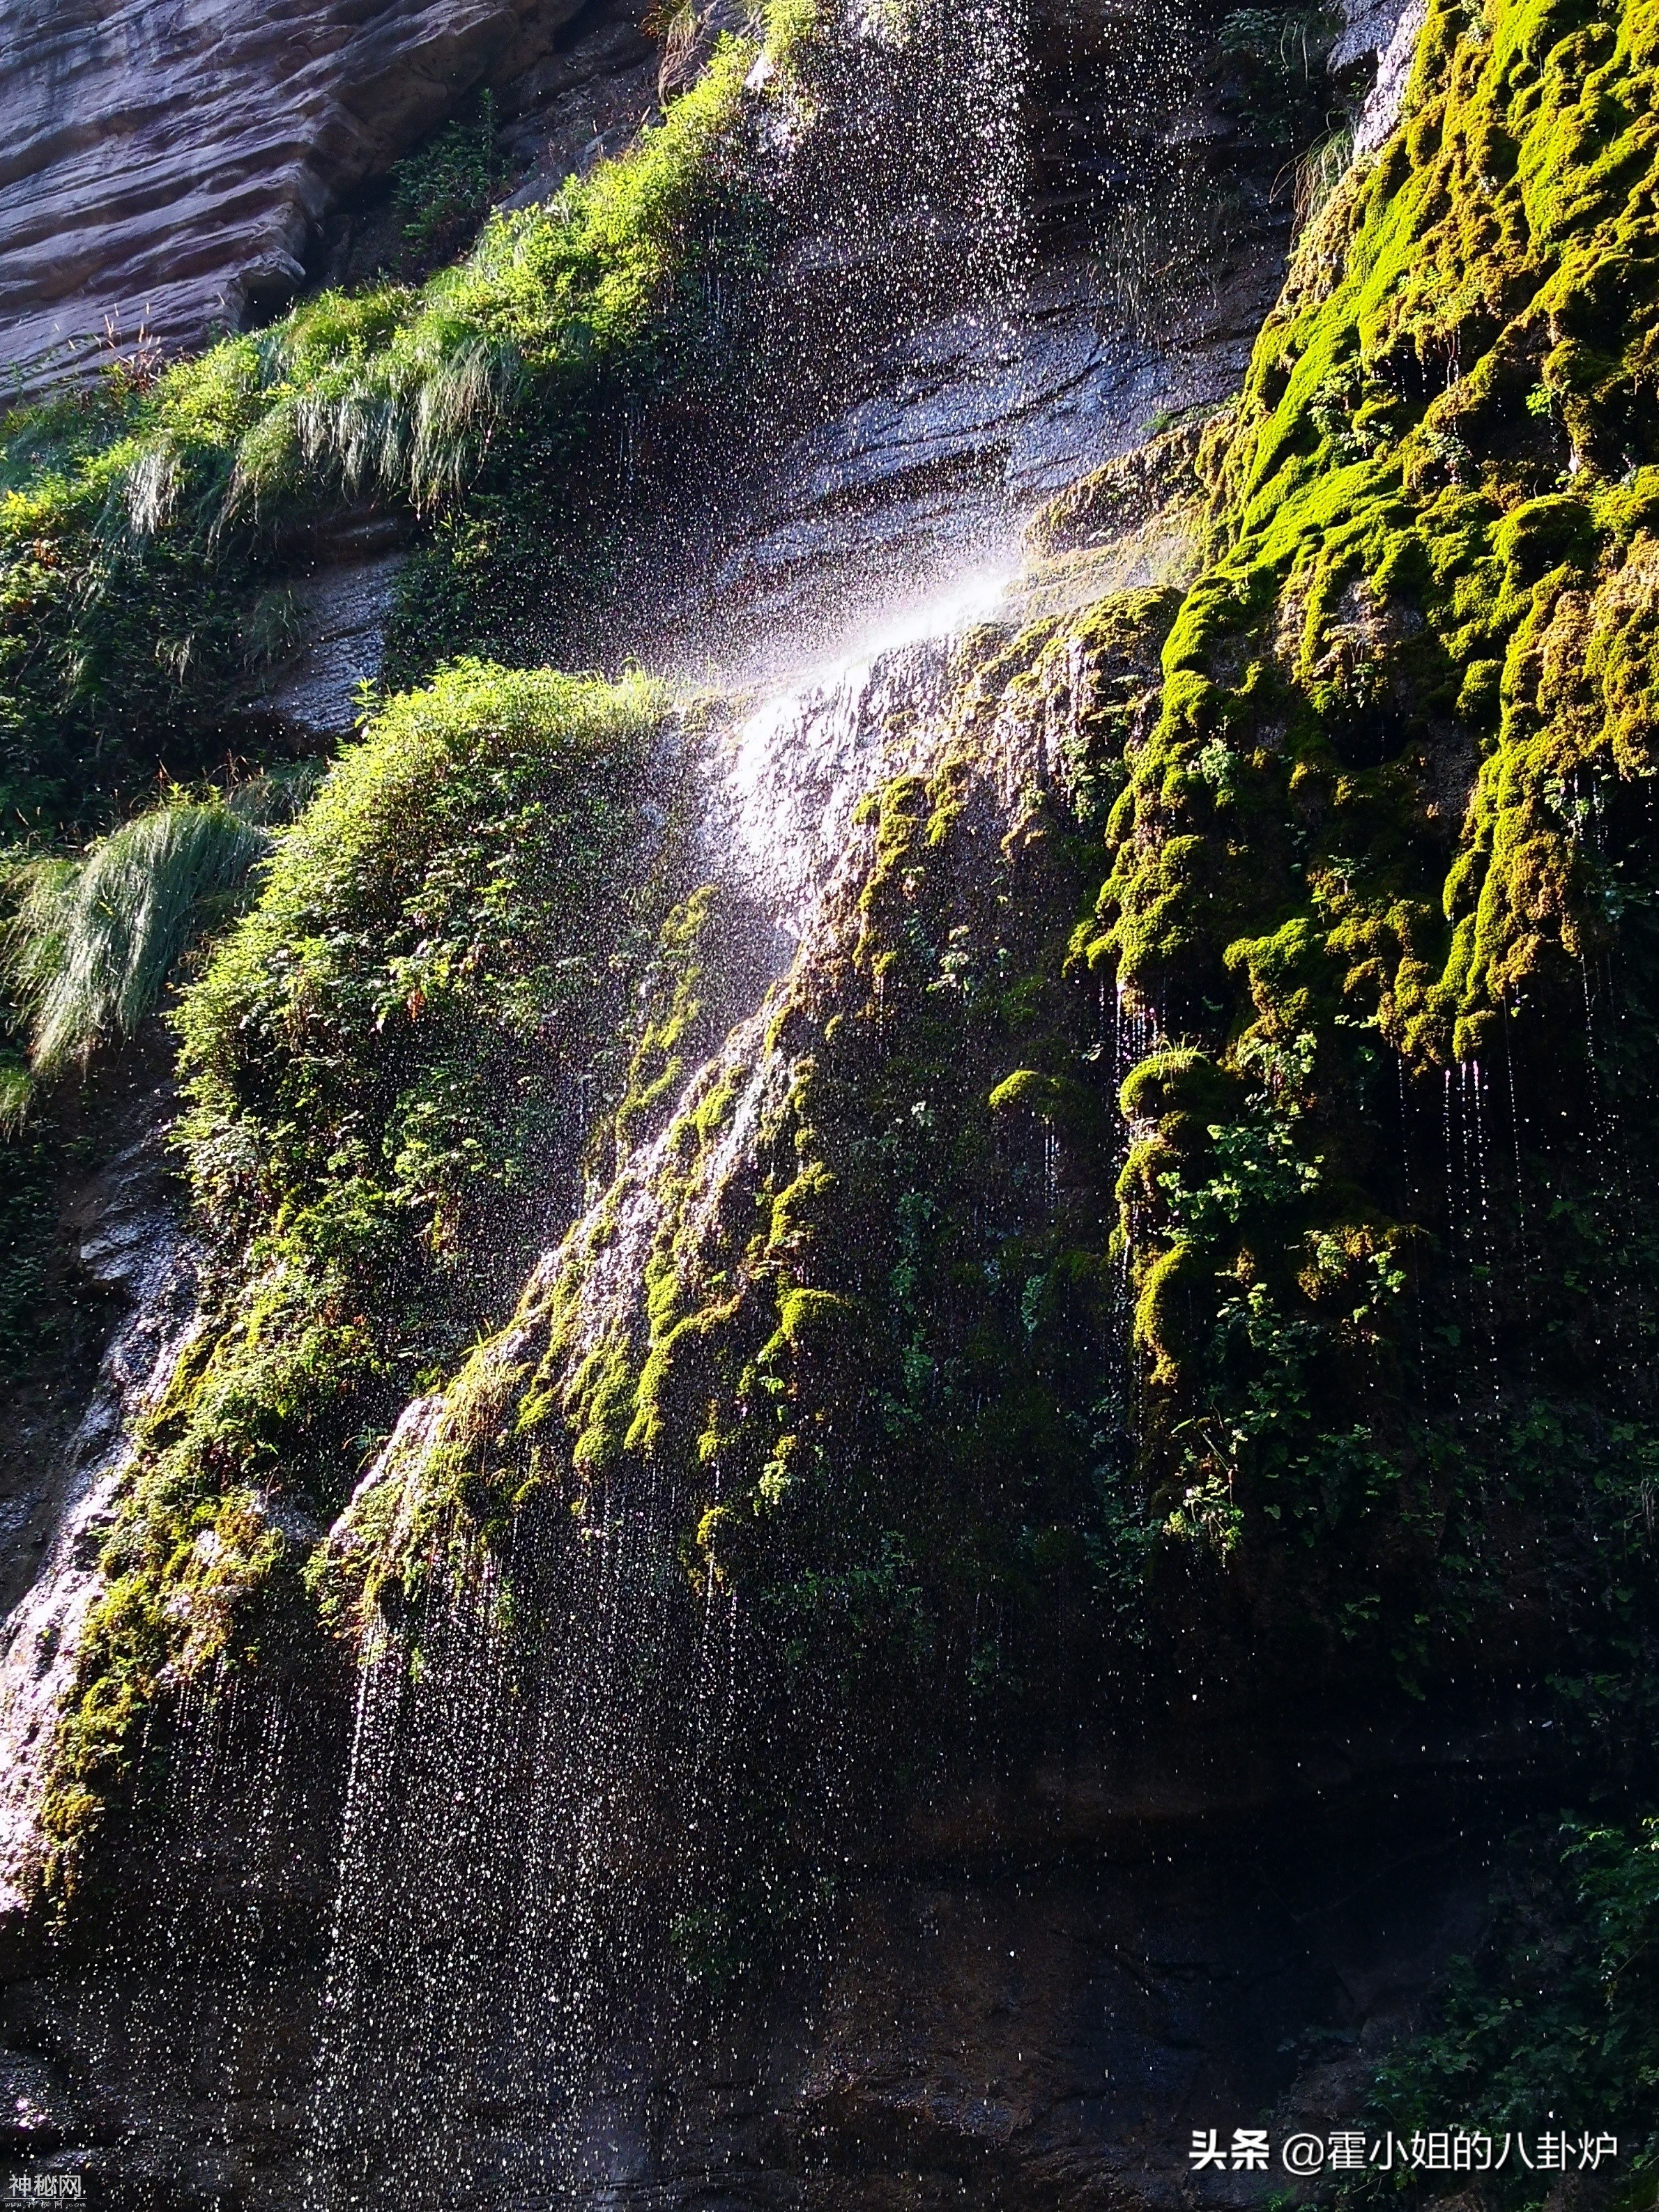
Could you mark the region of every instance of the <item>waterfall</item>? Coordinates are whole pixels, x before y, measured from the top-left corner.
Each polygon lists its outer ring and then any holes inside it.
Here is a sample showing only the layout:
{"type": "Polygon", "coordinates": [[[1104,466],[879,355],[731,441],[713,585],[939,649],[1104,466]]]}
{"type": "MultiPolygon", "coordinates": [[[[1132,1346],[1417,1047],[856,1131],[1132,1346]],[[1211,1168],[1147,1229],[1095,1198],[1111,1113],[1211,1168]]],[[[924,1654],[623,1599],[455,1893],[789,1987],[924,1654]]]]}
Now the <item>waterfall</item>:
{"type": "MultiPolygon", "coordinates": [[[[744,1645],[739,1601],[712,1578],[694,1595],[675,1545],[686,1504],[670,1474],[631,1457],[599,1483],[574,1534],[568,1512],[532,1507],[492,1545],[447,1512],[428,1545],[416,1599],[394,1620],[374,1613],[363,1634],[313,2154],[319,2201],[351,2207],[436,2201],[599,2203],[648,2171],[662,2055],[689,2034],[696,1978],[684,1971],[712,1919],[702,1886],[720,1864],[726,1742],[742,1696],[744,1645]]],[[[946,732],[955,638],[994,604],[998,580],[984,578],[739,716],[706,762],[707,842],[737,890],[766,915],[784,970],[757,1010],[690,1079],[668,1124],[531,1277],[523,1307],[532,1316],[567,1281],[580,1293],[564,1380],[607,1343],[638,1340],[643,1287],[676,1181],[675,1132],[704,1098],[730,1094],[726,1119],[690,1190],[676,1190],[678,1249],[696,1252],[755,1133],[788,1089],[789,1070],[768,1036],[791,956],[806,957],[835,927],[833,892],[868,855],[852,821],[860,797],[888,775],[925,764],[946,732]]],[[[428,1401],[412,1407],[334,1537],[343,1551],[376,1492],[394,1491],[399,1540],[413,1525],[452,1411],[428,1401]]],[[[527,1322],[490,1346],[466,1386],[469,1402],[510,1389],[536,1340],[527,1322]]]]}
{"type": "MultiPolygon", "coordinates": [[[[532,1504],[488,1540],[445,1508],[392,1611],[371,1610],[362,1637],[311,2151],[315,2201],[338,2208],[608,2203],[647,2184],[675,2121],[661,2091],[674,2050],[711,2031],[705,2001],[716,1947],[727,1741],[742,1702],[745,1645],[739,1601],[711,1574],[696,1595],[676,1547],[686,1502],[655,1462],[630,1455],[594,1483],[577,1524],[563,1507],[532,1504]]],[[[853,819],[860,798],[889,775],[925,764],[944,736],[956,638],[995,611],[1006,574],[980,566],[750,700],[736,700],[703,741],[704,842],[710,877],[757,920],[752,968],[775,981],[686,1087],[674,1116],[530,1278],[526,1313],[568,1280],[580,1297],[567,1373],[611,1343],[637,1341],[647,1272],[665,1226],[676,1122],[717,1091],[732,1097],[720,1142],[678,1193],[678,1249],[695,1251],[732,1172],[789,1079],[767,1031],[784,979],[832,922],[833,891],[869,851],[853,819]]],[[[982,10],[870,5],[854,15],[850,63],[923,89],[913,145],[922,174],[896,191],[909,227],[901,246],[907,289],[925,307],[951,289],[980,316],[1004,318],[1019,262],[1021,23],[1012,1],[982,10]],[[965,200],[973,245],[966,271],[957,247],[965,200]]],[[[433,1401],[411,1408],[333,1540],[348,1551],[375,1494],[395,1493],[400,1538],[416,1524],[454,1410],[433,1401]]],[[[829,228],[846,238],[881,200],[878,169],[860,162],[845,172],[829,228]]],[[[468,1396],[507,1389],[530,1352],[527,1326],[480,1354],[468,1396]]],[[[867,111],[855,81],[837,110],[851,129],[867,111]]]]}
{"type": "MultiPolygon", "coordinates": [[[[1018,525],[1041,492],[1130,442],[1147,409],[1145,383],[1112,385],[1091,335],[1075,366],[1044,367],[1048,446],[1019,475],[985,430],[1025,410],[1033,345],[1024,308],[1032,256],[1024,0],[848,0],[816,94],[830,108],[766,180],[794,243],[760,348],[756,435],[817,424],[817,445],[784,447],[842,539],[805,538],[788,558],[838,576],[822,623],[779,620],[763,653],[735,655],[680,734],[699,792],[701,867],[741,934],[711,993],[728,1033],[585,1212],[529,1273],[519,1319],[482,1348],[454,1388],[410,1405],[331,1536],[335,1558],[395,1568],[362,1618],[306,2154],[312,2202],[343,2212],[646,2201],[660,2171],[722,2179],[720,2144],[677,2139],[676,2063],[695,2050],[706,2069],[728,2032],[726,1933],[735,1742],[756,1686],[739,1589],[684,1556],[689,1491],[671,1458],[626,1453],[580,1486],[553,1483],[482,1528],[446,1486],[453,1440],[480,1406],[509,1403],[548,1341],[547,1311],[570,1305],[553,1395],[570,1403],[584,1363],[644,1348],[652,1275],[666,1243],[693,1268],[722,1234],[721,1207],[788,1101],[793,1068],[776,1033],[793,988],[852,933],[874,844],[860,803],[894,776],[930,770],[954,735],[966,640],[1012,624],[1018,525]],[[949,354],[938,388],[890,410],[894,480],[879,517],[855,502],[840,440],[904,341],[911,365],[949,354]],[[1074,382],[1103,379],[1117,411],[1075,416],[1074,382]],[[716,1133],[688,1169],[676,1134],[703,1114],[716,1133]],[[994,496],[969,477],[992,453],[994,496]]],[[[236,2188],[235,2115],[259,2089],[258,2000],[287,1882],[326,1822],[325,1755],[301,1710],[217,1675],[191,1686],[168,1723],[166,1779],[149,1808],[189,1846],[161,1866],[116,1939],[131,2008],[87,2042],[121,2079],[176,2077],[222,2119],[224,2186],[236,2188]]],[[[802,1814],[830,1843],[845,1787],[846,1749],[823,1742],[802,1814]]],[[[1122,1073],[1148,1049],[1156,1024],[1116,1003],[1103,1043],[1122,1073]]],[[[1036,1201],[1052,1213],[1064,1203],[1062,1145],[1039,1131],[1036,1201]]],[[[1048,733],[996,770],[1012,792],[1057,772],[1048,733]]],[[[665,620],[647,658],[687,675],[696,654],[665,620]]],[[[739,563],[715,578],[728,602],[770,605],[739,563]]],[[[1140,283],[1136,244],[1116,268],[1125,302],[1140,283]]],[[[587,1093],[578,1074],[554,1070],[573,1115],[587,1093]]],[[[698,1501],[721,1502],[719,1464],[698,1471],[698,1501]]],[[[805,1911],[792,1937],[809,1956],[823,1933],[805,1911]]],[[[1117,95],[1129,110],[1145,89],[1126,61],[1117,95]]]]}

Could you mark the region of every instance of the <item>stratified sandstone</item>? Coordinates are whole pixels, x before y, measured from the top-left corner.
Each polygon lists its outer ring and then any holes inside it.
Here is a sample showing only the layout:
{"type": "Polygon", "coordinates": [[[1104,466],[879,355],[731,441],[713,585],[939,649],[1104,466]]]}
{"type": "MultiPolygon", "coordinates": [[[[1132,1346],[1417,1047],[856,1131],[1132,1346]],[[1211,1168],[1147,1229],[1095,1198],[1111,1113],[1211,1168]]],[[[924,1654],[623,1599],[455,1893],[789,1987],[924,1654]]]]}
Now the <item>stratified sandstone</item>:
{"type": "Polygon", "coordinates": [[[319,222],[343,192],[380,170],[446,117],[459,97],[485,81],[514,82],[536,70],[582,9],[582,0],[0,0],[0,81],[7,87],[5,142],[0,148],[0,361],[25,387],[75,359],[76,347],[110,337],[124,352],[146,343],[167,353],[198,345],[216,325],[235,327],[288,298],[305,276],[304,256],[319,222]]]}

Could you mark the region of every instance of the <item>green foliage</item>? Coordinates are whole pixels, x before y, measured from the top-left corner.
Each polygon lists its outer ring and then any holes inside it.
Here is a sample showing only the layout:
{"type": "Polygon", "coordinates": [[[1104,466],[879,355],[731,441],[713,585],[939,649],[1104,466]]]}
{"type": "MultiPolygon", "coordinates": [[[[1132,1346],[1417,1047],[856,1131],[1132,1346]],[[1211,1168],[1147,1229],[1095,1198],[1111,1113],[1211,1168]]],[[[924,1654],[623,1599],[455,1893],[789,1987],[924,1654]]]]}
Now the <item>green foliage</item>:
{"type": "MultiPolygon", "coordinates": [[[[1650,34],[1637,9],[1613,27],[1524,31],[1519,7],[1478,40],[1432,16],[1411,117],[1396,143],[1334,189],[1257,350],[1242,408],[1208,432],[1209,568],[1186,593],[1133,593],[967,656],[957,744],[866,808],[866,864],[832,942],[772,1007],[769,1033],[716,1066],[653,1158],[645,1305],[593,1340],[584,1293],[607,1255],[608,1217],[452,1389],[442,1419],[447,1495],[483,1520],[544,1500],[571,1542],[596,1486],[635,1473],[670,1487],[694,1588],[744,1589],[780,1686],[754,1726],[757,1775],[825,1717],[822,1689],[885,1714],[937,1680],[987,1733],[1035,1745],[1069,1684],[1203,1663],[1219,1680],[1414,1700],[1449,1681],[1534,1692],[1586,1734],[1627,1743],[1649,1712],[1658,1608],[1645,1510],[1659,1431],[1651,1387],[1659,1239],[1653,1191],[1617,1165],[1654,1145],[1659,888],[1645,805],[1653,572],[1646,280],[1628,270],[1651,225],[1650,34]],[[995,781],[1010,732],[1066,732],[1053,787],[1011,797],[995,781]],[[1118,1091],[1100,987],[1146,1056],[1118,1091]],[[1571,428],[1562,334],[1595,325],[1598,366],[1577,368],[1571,428]],[[1595,190],[1571,175],[1594,110],[1595,190]]],[[[1055,503],[1043,550],[1064,559],[1139,519],[1176,465],[1149,458],[1055,503]]]]}
{"type": "MultiPolygon", "coordinates": [[[[727,40],[692,90],[625,155],[567,184],[547,205],[494,216],[467,258],[424,283],[311,298],[267,331],[230,338],[151,380],[118,372],[97,388],[6,418],[0,456],[0,807],[43,825],[91,819],[152,780],[158,763],[191,773],[212,757],[224,719],[269,651],[258,593],[275,572],[279,532],[351,499],[374,496],[430,518],[496,468],[514,516],[550,544],[566,520],[548,488],[566,477],[599,413],[683,373],[708,328],[707,273],[742,249],[741,131],[753,45],[727,40]]],[[[452,630],[476,636],[489,576],[469,574],[460,592],[472,616],[433,635],[423,672],[452,630]]],[[[439,540],[436,591],[451,564],[439,540]]]]}
{"type": "MultiPolygon", "coordinates": [[[[1618,2136],[1620,2176],[1652,2173],[1659,2153],[1659,1821],[1619,1826],[1568,1820],[1553,1836],[1533,1836],[1517,1853],[1480,1954],[1455,1965],[1438,2027],[1395,2052],[1376,2079],[1376,2102],[1396,2128],[1459,2123],[1533,2139],[1543,2130],[1618,2136]]],[[[1551,2193],[1551,2179],[1512,2160],[1497,2183],[1504,2203],[1541,2204],[1551,2193]]]]}
{"type": "Polygon", "coordinates": [[[647,951],[654,935],[650,873],[622,896],[619,872],[638,826],[646,750],[664,709],[650,684],[633,677],[619,686],[465,663],[386,705],[368,741],[345,752],[308,812],[286,837],[256,909],[222,947],[179,1012],[182,1060],[191,1108],[184,1129],[199,1194],[220,1223],[316,1204],[319,1189],[383,1188],[362,1220],[419,1234],[434,1251],[461,1247],[487,1189],[522,1195],[540,1186],[558,1120],[551,1104],[522,1079],[536,1051],[585,1068],[618,1013],[579,946],[602,927],[612,939],[599,975],[623,975],[635,954],[627,921],[635,902],[647,951]],[[246,1181],[240,1163],[258,1158],[258,1182],[246,1181]]]}
{"type": "Polygon", "coordinates": [[[572,1209],[588,1128],[615,1111],[629,1059],[629,1005],[678,898],[672,788],[653,753],[665,710],[643,678],[617,684],[467,664],[446,672],[428,691],[393,698],[275,848],[253,907],[221,940],[176,1012],[187,1103],[179,1136],[213,1260],[204,1328],[149,1426],[106,1561],[106,1590],[92,1620],[58,1751],[48,1813],[68,1876],[108,1796],[131,1773],[136,1731],[159,1690],[227,1657],[295,1665],[317,1624],[300,1583],[307,1528],[333,1516],[398,1410],[424,1383],[452,1370],[547,1231],[572,1209]]]}
{"type": "Polygon", "coordinates": [[[328,295],[298,308],[260,341],[258,417],[237,444],[231,507],[258,511],[301,486],[348,497],[371,491],[430,510],[468,483],[507,416],[529,407],[568,415],[582,390],[609,376],[647,377],[694,334],[705,295],[696,281],[726,210],[731,180],[721,174],[721,155],[736,125],[752,47],[730,41],[699,82],[627,155],[567,183],[547,205],[496,214],[465,262],[433,276],[418,294],[389,291],[351,301],[328,295]]]}
{"type": "Polygon", "coordinates": [[[704,981],[703,953],[717,902],[714,887],[704,885],[666,917],[660,932],[657,952],[641,989],[643,1013],[627,1073],[626,1088],[614,1121],[614,1166],[620,1168],[642,1133],[654,1127],[678,1094],[689,1072],[687,1051],[704,1040],[702,1027],[704,981]]]}
{"type": "Polygon", "coordinates": [[[74,1062],[84,1066],[100,1045],[130,1036],[156,1006],[181,954],[194,937],[222,923],[243,896],[253,870],[270,848],[269,835],[220,799],[201,804],[181,798],[122,825],[79,860],[40,859],[14,865],[8,887],[16,904],[3,944],[4,975],[29,1030],[31,1071],[47,1080],[74,1062]]]}
{"type": "Polygon", "coordinates": [[[402,238],[424,257],[443,258],[458,248],[476,231],[503,175],[496,140],[493,95],[485,91],[475,116],[453,118],[425,144],[395,164],[392,173],[392,204],[402,238]]]}
{"type": "Polygon", "coordinates": [[[1309,146],[1330,121],[1331,93],[1326,72],[1326,57],[1340,18],[1325,6],[1237,9],[1223,17],[1216,35],[1223,67],[1224,106],[1232,112],[1249,144],[1263,151],[1279,154],[1309,146]]]}
{"type": "Polygon", "coordinates": [[[258,571],[252,548],[239,532],[213,534],[218,501],[228,482],[228,441],[246,410],[236,387],[247,349],[232,346],[149,388],[115,377],[102,388],[7,422],[0,495],[0,803],[14,823],[92,827],[154,781],[158,765],[185,774],[204,766],[217,746],[221,716],[252,666],[241,614],[258,571]]]}

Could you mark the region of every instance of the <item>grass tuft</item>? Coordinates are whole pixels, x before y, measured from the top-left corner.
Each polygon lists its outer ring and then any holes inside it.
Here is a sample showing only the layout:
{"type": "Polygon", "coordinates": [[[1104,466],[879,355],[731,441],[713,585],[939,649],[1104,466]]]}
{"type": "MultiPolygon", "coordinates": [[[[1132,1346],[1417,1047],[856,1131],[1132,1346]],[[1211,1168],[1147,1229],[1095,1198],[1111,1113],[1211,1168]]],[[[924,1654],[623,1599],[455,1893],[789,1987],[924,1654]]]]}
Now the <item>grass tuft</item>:
{"type": "Polygon", "coordinates": [[[192,939],[239,902],[257,866],[270,851],[270,834],[220,800],[172,801],[121,826],[81,859],[43,858],[13,864],[9,884],[17,902],[3,945],[8,981],[25,1012],[32,1073],[46,1080],[90,1059],[100,1044],[131,1035],[158,1004],[176,963],[192,939]]]}

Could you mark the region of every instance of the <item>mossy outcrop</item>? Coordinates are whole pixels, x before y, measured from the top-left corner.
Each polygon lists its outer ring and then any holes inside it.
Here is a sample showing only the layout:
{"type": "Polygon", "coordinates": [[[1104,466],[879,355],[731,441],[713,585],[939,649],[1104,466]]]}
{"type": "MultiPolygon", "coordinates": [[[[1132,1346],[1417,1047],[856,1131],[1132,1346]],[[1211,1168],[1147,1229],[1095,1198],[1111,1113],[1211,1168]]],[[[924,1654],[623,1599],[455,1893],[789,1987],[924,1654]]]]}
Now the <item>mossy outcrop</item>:
{"type": "MultiPolygon", "coordinates": [[[[968,652],[952,730],[928,769],[890,782],[867,806],[856,884],[765,1018],[732,1042],[616,1212],[598,1213],[455,1391],[437,1459],[387,1471],[517,1507],[546,1496],[556,1546],[631,1468],[655,1468],[678,1513],[689,1592],[739,1589],[775,1661],[752,1725],[751,1804],[842,1703],[887,1716],[890,1771],[953,1756],[946,1739],[1036,1742],[1085,1682],[1095,1723],[1200,1674],[1248,1713],[1317,1674],[1324,1698],[1542,1705],[1625,1773],[1639,1759],[1655,1621],[1645,1498],[1659,1440],[1644,1376],[1655,1295],[1651,1195],[1620,1166],[1653,1139],[1644,1054],[1656,975],[1649,933],[1650,342],[1653,169],[1647,18],[1524,8],[1431,17],[1402,131],[1343,182],[1309,231],[1239,404],[1207,440],[1209,562],[1188,591],[1132,593],[968,652]],[[612,1300],[617,1220],[650,1219],[639,1303],[612,1300]],[[897,1686],[918,1673],[958,1688],[913,1735],[897,1686]]],[[[787,1820],[754,1842],[779,1863],[811,1852],[787,1820]]]]}
{"type": "Polygon", "coordinates": [[[279,1678],[326,1665],[300,1574],[377,1438],[494,1314],[540,1238],[580,1201],[586,1146],[626,1095],[635,996],[688,889],[681,761],[665,742],[666,702],[641,678],[620,685],[467,665],[388,706],[276,847],[253,908],[221,941],[178,1018],[186,1109],[177,1131],[212,1261],[200,1323],[165,1395],[147,1418],[62,1729],[45,1820],[69,1875],[106,1802],[131,1781],[147,1717],[217,1667],[279,1678]]]}

